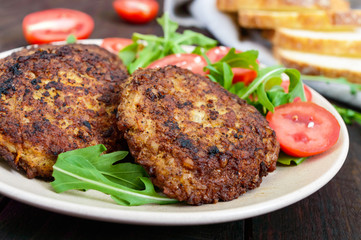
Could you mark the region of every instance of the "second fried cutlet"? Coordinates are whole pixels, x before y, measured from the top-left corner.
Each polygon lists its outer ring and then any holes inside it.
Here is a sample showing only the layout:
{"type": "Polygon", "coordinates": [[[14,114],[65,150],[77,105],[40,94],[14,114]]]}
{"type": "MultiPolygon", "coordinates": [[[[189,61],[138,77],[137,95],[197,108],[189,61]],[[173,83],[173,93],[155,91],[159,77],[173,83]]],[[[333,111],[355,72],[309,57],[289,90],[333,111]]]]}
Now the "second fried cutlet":
{"type": "Polygon", "coordinates": [[[83,45],[75,44],[60,46],[41,46],[36,49],[23,50],[1,60],[0,69],[0,157],[4,159],[17,169],[23,169],[29,178],[37,177],[50,178],[52,173],[52,167],[59,153],[102,143],[111,151],[120,149],[118,130],[115,125],[116,119],[116,109],[120,101],[119,96],[119,84],[128,77],[126,69],[118,57],[95,45],[83,45]]]}
{"type": "Polygon", "coordinates": [[[220,85],[190,71],[173,66],[157,69],[141,69],[136,71],[123,85],[120,96],[122,100],[118,109],[118,126],[127,142],[135,161],[145,167],[155,185],[162,189],[167,196],[195,205],[235,199],[243,193],[260,185],[263,176],[275,169],[279,151],[279,144],[276,140],[274,131],[269,127],[265,118],[252,106],[224,89],[220,85]]]}

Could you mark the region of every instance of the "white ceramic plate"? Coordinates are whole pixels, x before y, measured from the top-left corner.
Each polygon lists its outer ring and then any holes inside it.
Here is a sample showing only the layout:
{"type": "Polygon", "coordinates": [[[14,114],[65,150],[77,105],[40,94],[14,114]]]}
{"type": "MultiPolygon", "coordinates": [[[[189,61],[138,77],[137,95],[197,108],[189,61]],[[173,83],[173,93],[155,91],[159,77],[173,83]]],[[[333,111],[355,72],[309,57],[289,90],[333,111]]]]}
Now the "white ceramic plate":
{"type": "MultiPolygon", "coordinates": [[[[339,121],[341,128],[339,140],[330,150],[322,154],[310,158],[298,166],[278,166],[274,172],[263,178],[263,182],[259,188],[250,191],[233,201],[199,206],[190,206],[182,204],[166,205],[148,205],[132,207],[119,206],[112,201],[110,197],[94,191],[82,192],[76,190],[58,194],[53,191],[49,183],[35,179],[28,179],[23,175],[12,169],[4,161],[0,162],[0,193],[14,199],[33,206],[56,212],[74,216],[98,220],[123,223],[154,225],[185,225],[218,223],[243,219],[271,212],[294,203],[310,195],[322,187],[335,176],[345,161],[349,146],[349,139],[346,127],[342,119],[329,102],[316,92],[312,90],[314,102],[328,109],[339,121]]],[[[0,53],[0,59],[10,54],[14,50],[0,53]]],[[[100,40],[89,40],[81,42],[99,44],[100,40]]]]}

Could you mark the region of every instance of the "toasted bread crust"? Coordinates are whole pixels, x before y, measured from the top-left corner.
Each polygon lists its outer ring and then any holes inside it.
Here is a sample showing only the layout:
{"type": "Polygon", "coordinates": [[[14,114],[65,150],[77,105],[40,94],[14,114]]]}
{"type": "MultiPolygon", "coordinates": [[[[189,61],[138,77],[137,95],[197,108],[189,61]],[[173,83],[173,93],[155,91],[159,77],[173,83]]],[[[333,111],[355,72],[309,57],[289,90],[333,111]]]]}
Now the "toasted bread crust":
{"type": "Polygon", "coordinates": [[[335,10],[342,11],[350,9],[350,5],[348,1],[342,0],[217,0],[217,6],[219,10],[223,11],[232,12],[236,12],[241,9],[258,9],[265,10],[300,11],[321,10],[319,9],[331,10],[335,10]]]}
{"type": "Polygon", "coordinates": [[[217,8],[222,11],[229,12],[237,12],[238,8],[238,0],[217,0],[216,5],[217,3],[217,8]]]}
{"type": "Polygon", "coordinates": [[[304,13],[293,11],[288,12],[278,11],[249,10],[239,10],[238,15],[238,21],[241,27],[250,28],[275,29],[280,27],[289,28],[321,28],[326,26],[331,27],[330,22],[326,14],[322,11],[304,13]]]}
{"type": "Polygon", "coordinates": [[[310,62],[300,61],[296,59],[292,59],[282,54],[281,49],[275,47],[273,50],[275,57],[285,66],[289,68],[294,68],[299,70],[302,74],[309,75],[319,75],[328,77],[333,78],[337,78],[341,77],[345,78],[349,81],[355,83],[361,84],[361,72],[354,71],[347,69],[337,69],[331,66],[324,66],[308,63],[310,62]]]}
{"type": "MultiPolygon", "coordinates": [[[[346,38],[344,39],[336,37],[332,38],[332,33],[324,32],[325,36],[330,35],[330,38],[312,37],[306,36],[301,36],[297,34],[291,34],[295,30],[283,29],[277,29],[272,40],[274,45],[283,49],[287,49],[306,52],[330,55],[350,57],[361,57],[361,32],[354,32],[355,36],[359,36],[359,39],[350,39],[346,38]]],[[[311,30],[308,34],[312,34],[311,30]]],[[[316,35],[319,32],[315,32],[316,35]]]]}
{"type": "Polygon", "coordinates": [[[343,12],[321,11],[310,11],[306,12],[290,11],[276,11],[254,10],[239,10],[238,15],[238,21],[241,27],[250,28],[272,29],[283,28],[311,29],[326,30],[349,30],[361,25],[361,11],[357,11],[355,10],[343,12]]]}
{"type": "Polygon", "coordinates": [[[361,26],[361,10],[355,10],[343,11],[337,10],[331,14],[332,23],[335,25],[354,25],[361,26]]]}

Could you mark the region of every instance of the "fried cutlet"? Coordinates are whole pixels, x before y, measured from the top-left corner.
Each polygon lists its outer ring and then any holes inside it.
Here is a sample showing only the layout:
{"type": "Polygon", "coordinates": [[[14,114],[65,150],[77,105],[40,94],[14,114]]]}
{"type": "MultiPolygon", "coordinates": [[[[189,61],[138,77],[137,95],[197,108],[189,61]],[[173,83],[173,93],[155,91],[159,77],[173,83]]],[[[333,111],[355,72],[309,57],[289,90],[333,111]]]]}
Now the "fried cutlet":
{"type": "Polygon", "coordinates": [[[279,151],[279,144],[276,140],[275,133],[268,125],[267,121],[254,107],[227,91],[218,84],[204,77],[174,66],[168,66],[160,69],[142,69],[138,70],[122,84],[120,95],[122,100],[118,108],[118,127],[128,144],[130,151],[136,162],[142,165],[146,169],[152,180],[153,184],[160,188],[167,196],[196,205],[221,201],[228,201],[236,198],[248,190],[253,189],[260,185],[262,177],[275,170],[279,151]]]}
{"type": "Polygon", "coordinates": [[[37,48],[25,49],[1,60],[0,65],[0,156],[16,169],[23,169],[29,178],[37,177],[51,178],[53,164],[60,153],[97,144],[103,144],[111,151],[120,149],[119,134],[116,125],[116,109],[119,103],[119,84],[128,77],[126,68],[118,57],[95,45],[86,45],[74,44],[58,46],[45,45],[37,48]]]}

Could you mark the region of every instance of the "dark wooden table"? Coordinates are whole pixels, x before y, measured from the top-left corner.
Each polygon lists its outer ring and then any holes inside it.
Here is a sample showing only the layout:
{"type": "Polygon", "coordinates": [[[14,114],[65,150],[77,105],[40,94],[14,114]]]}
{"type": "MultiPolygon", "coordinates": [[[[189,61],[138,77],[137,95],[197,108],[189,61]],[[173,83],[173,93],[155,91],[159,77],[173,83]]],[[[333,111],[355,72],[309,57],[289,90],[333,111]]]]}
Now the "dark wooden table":
{"type": "MultiPolygon", "coordinates": [[[[324,187],[307,198],[290,206],[274,212],[253,218],[238,221],[219,224],[196,226],[168,227],[144,226],[128,225],[94,221],[62,215],[29,206],[0,195],[0,239],[142,239],[361,239],[361,126],[357,124],[347,126],[350,137],[350,147],[348,156],[344,165],[337,175],[324,187]]],[[[91,38],[118,37],[130,38],[134,31],[144,33],[161,34],[161,30],[154,21],[145,25],[133,25],[123,22],[116,14],[112,7],[112,0],[98,0],[94,1],[82,0],[39,0],[35,1],[17,0],[0,0],[0,51],[6,50],[26,45],[22,32],[21,21],[26,14],[43,9],[61,7],[81,10],[91,15],[95,21],[95,28],[91,38]]]]}

